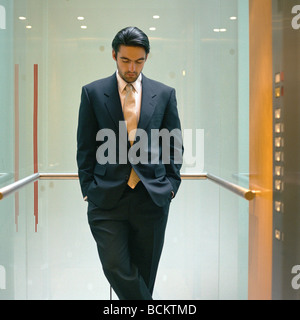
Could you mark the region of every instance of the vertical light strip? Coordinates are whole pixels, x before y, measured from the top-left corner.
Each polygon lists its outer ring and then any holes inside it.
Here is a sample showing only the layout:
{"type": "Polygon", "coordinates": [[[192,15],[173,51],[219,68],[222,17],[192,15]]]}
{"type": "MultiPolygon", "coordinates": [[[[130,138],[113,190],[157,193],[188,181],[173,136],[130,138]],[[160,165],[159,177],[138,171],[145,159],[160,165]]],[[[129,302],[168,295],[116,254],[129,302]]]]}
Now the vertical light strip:
{"type": "MultiPolygon", "coordinates": [[[[33,151],[34,169],[34,173],[38,173],[38,66],[36,63],[34,66],[34,102],[33,123],[33,151]]],[[[37,232],[38,218],[38,182],[37,180],[34,184],[34,206],[35,228],[35,232],[37,232]]]]}
{"type": "MultiPolygon", "coordinates": [[[[14,105],[15,127],[14,131],[15,133],[14,156],[14,165],[15,181],[19,181],[19,65],[17,64],[16,63],[15,67],[14,88],[15,86],[14,105]]],[[[15,192],[15,216],[16,232],[18,232],[18,228],[19,206],[19,192],[15,192]]]]}

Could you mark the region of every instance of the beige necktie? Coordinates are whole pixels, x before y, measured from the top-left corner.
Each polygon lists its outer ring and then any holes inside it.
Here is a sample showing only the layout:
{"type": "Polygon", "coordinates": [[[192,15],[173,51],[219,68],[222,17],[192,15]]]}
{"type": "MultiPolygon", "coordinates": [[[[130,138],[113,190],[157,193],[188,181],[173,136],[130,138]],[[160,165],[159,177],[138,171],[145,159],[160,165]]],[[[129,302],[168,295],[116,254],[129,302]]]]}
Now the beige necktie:
{"type": "MultiPolygon", "coordinates": [[[[127,84],[126,88],[126,93],[123,110],[125,121],[127,121],[127,127],[128,135],[131,146],[132,146],[135,138],[135,135],[137,127],[137,122],[136,103],[134,94],[133,90],[134,90],[133,86],[131,84],[127,84]]],[[[140,180],[133,168],[131,171],[131,173],[128,181],[128,185],[133,189],[135,188],[137,184],[140,180]]]]}

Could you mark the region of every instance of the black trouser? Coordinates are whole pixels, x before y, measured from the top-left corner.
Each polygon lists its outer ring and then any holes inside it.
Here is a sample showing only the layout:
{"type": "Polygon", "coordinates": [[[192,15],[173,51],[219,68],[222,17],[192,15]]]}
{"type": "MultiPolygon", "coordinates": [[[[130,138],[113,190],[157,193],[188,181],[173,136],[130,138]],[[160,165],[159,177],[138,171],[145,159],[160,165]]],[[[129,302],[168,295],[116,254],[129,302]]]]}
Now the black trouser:
{"type": "Polygon", "coordinates": [[[103,210],[90,203],[88,209],[88,217],[91,230],[97,245],[99,255],[105,275],[110,283],[115,292],[121,300],[151,300],[158,266],[163,246],[166,226],[168,217],[169,203],[163,207],[159,207],[153,202],[142,183],[140,181],[134,190],[127,187],[123,195],[116,208],[111,210],[103,210]]]}

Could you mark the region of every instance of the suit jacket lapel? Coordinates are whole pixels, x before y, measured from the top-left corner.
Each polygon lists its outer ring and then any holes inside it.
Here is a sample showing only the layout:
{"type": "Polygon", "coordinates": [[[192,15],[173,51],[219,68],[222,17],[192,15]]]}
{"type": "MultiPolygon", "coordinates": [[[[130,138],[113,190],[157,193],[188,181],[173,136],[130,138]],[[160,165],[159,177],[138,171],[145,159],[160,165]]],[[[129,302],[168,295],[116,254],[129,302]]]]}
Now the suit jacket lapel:
{"type": "Polygon", "coordinates": [[[143,74],[142,81],[142,101],[141,106],[140,119],[138,124],[138,128],[143,129],[145,130],[147,127],[155,109],[155,99],[156,95],[154,91],[148,78],[146,78],[143,74]]]}
{"type": "Polygon", "coordinates": [[[107,98],[105,105],[109,113],[117,128],[118,130],[119,128],[119,123],[120,121],[124,121],[124,118],[121,103],[119,94],[117,81],[116,74],[112,75],[109,79],[108,77],[107,85],[104,89],[104,94],[107,98]]]}

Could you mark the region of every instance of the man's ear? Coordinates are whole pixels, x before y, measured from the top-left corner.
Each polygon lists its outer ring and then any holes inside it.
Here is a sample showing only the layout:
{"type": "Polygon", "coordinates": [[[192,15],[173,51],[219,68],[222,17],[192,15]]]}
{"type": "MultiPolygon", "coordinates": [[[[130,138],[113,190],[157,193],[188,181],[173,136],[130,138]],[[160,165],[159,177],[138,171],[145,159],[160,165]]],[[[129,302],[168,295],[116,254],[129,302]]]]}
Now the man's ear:
{"type": "Polygon", "coordinates": [[[112,56],[115,61],[117,61],[117,54],[113,49],[112,51],[112,56]]]}

